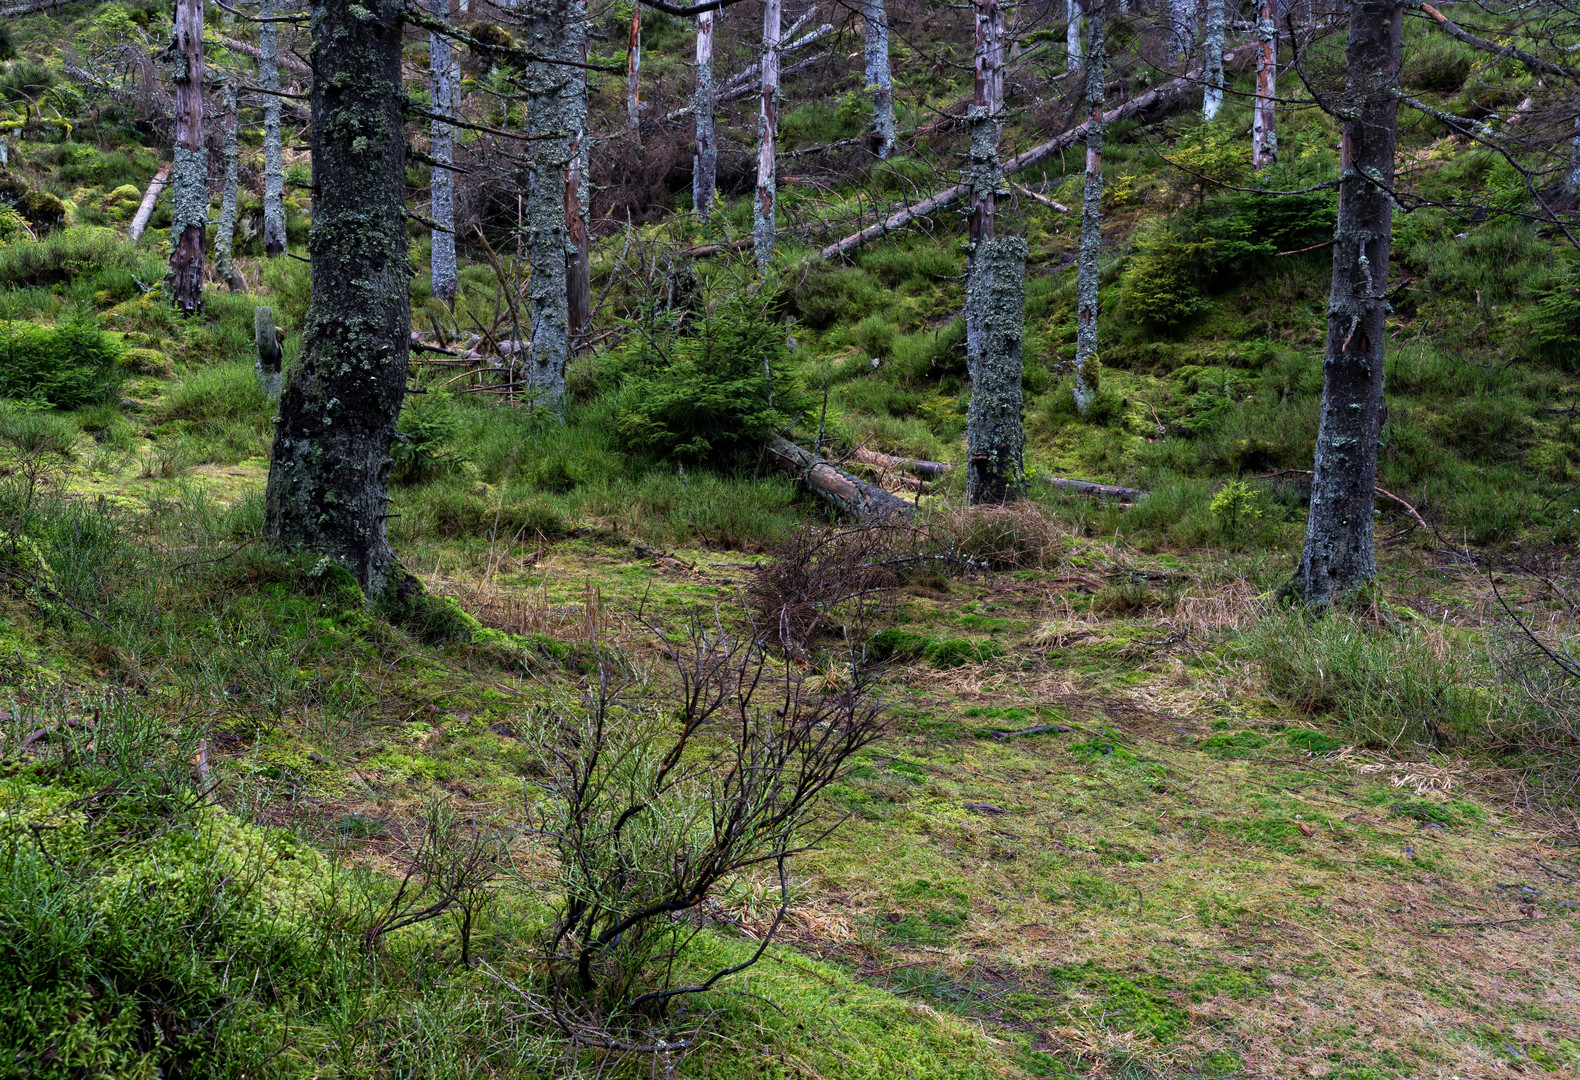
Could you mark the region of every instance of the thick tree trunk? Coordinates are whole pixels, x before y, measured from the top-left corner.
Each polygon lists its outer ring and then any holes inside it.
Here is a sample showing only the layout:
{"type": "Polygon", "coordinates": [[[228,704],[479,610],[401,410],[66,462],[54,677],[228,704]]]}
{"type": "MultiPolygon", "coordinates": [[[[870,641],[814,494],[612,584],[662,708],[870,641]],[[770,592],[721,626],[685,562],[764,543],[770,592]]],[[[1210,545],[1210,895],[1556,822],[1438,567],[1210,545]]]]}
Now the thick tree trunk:
{"type": "Polygon", "coordinates": [[[715,93],[713,63],[713,39],[715,12],[709,11],[698,15],[696,27],[696,88],[693,107],[695,115],[693,196],[693,210],[701,220],[706,220],[715,198],[717,162],[714,115],[715,111],[715,93]]]}
{"type": "Polygon", "coordinates": [[[224,114],[222,120],[223,144],[224,185],[215,239],[215,260],[217,276],[233,291],[244,289],[245,285],[233,263],[233,246],[237,214],[238,178],[237,87],[234,79],[227,79],[224,84],[223,99],[224,114]]]}
{"type": "Polygon", "coordinates": [[[874,111],[872,134],[874,151],[879,159],[885,160],[892,154],[896,141],[892,78],[889,54],[889,29],[884,0],[862,0],[862,13],[864,28],[864,56],[866,89],[872,99],[874,111]]]}
{"type": "MultiPolygon", "coordinates": [[[[281,99],[273,93],[261,94],[264,123],[264,162],[263,229],[264,250],[268,257],[277,257],[286,251],[286,217],[284,203],[284,169],[282,144],[281,99]]],[[[276,24],[270,20],[260,23],[260,51],[259,70],[260,88],[266,91],[277,91],[279,87],[279,73],[276,24]]],[[[268,19],[275,15],[275,0],[259,0],[260,17],[268,19]]]]}
{"type": "Polygon", "coordinates": [[[764,0],[764,18],[761,103],[759,121],[758,172],[753,225],[754,254],[759,268],[766,268],[772,257],[775,239],[777,94],[779,81],[779,47],[781,27],[782,0],[764,0]]]}
{"type": "Polygon", "coordinates": [[[641,21],[641,2],[633,2],[628,38],[627,73],[627,130],[629,139],[636,145],[641,145],[640,122],[641,21]]]}
{"type": "Polygon", "coordinates": [[[967,358],[973,383],[968,409],[967,448],[968,453],[967,498],[972,505],[1002,503],[1020,497],[1024,483],[1023,454],[1023,328],[1027,242],[1018,236],[988,239],[976,248],[969,290],[978,295],[967,304],[975,309],[979,320],[975,354],[967,358]]]}
{"type": "Polygon", "coordinates": [[[1204,44],[1205,53],[1204,64],[1203,117],[1209,122],[1215,119],[1223,104],[1225,89],[1224,57],[1225,35],[1225,0],[1206,0],[1204,44]]]}
{"type": "Polygon", "coordinates": [[[1290,585],[1310,606],[1327,607],[1337,593],[1365,584],[1376,576],[1372,529],[1379,437],[1383,411],[1388,272],[1390,259],[1397,99],[1400,73],[1403,4],[1398,0],[1350,0],[1340,197],[1335,239],[1323,387],[1308,526],[1300,567],[1290,585]]]}
{"type": "Polygon", "coordinates": [[[409,266],[405,211],[405,150],[402,75],[402,0],[314,0],[312,27],[311,145],[315,182],[310,251],[313,269],[311,298],[298,362],[284,391],[277,423],[265,507],[265,534],[280,547],[326,556],[346,568],[375,600],[398,580],[399,565],[385,533],[391,447],[406,386],[410,330],[409,266]]]}
{"type": "Polygon", "coordinates": [[[146,229],[160,195],[167,185],[172,166],[166,165],[161,167],[149,183],[139,207],[130,224],[128,236],[133,243],[140,239],[146,229]]]}
{"type": "MultiPolygon", "coordinates": [[[[431,260],[431,287],[433,296],[446,304],[454,304],[458,286],[458,276],[454,230],[454,175],[447,169],[436,167],[430,170],[430,216],[436,227],[432,234],[431,260]]],[[[429,33],[430,84],[432,108],[435,113],[453,114],[458,90],[454,78],[452,51],[448,38],[438,33],[429,33]]],[[[430,121],[430,156],[442,165],[453,162],[453,126],[436,118],[430,121]]],[[[448,21],[449,0],[430,0],[430,11],[436,18],[448,21]]]]}
{"type": "Polygon", "coordinates": [[[1080,24],[1081,16],[1081,0],[1066,0],[1066,16],[1067,71],[1073,72],[1079,69],[1082,62],[1082,49],[1080,24]]]}
{"type": "MultiPolygon", "coordinates": [[[[580,349],[588,331],[591,314],[589,211],[590,192],[589,161],[590,147],[587,139],[588,107],[588,85],[585,67],[573,66],[568,69],[569,120],[572,133],[571,156],[565,167],[563,196],[567,229],[566,270],[569,347],[573,353],[580,349]]],[[[574,54],[570,58],[584,65],[588,60],[587,0],[573,0],[570,49],[574,54]]]]}
{"type": "Polygon", "coordinates": [[[1259,43],[1256,89],[1253,116],[1253,168],[1260,170],[1276,163],[1278,154],[1275,120],[1275,106],[1277,91],[1278,0],[1261,0],[1257,31],[1259,43]]]}
{"type": "Polygon", "coordinates": [[[1091,20],[1085,100],[1087,114],[1085,183],[1083,196],[1077,289],[1077,339],[1074,392],[1075,402],[1081,415],[1087,415],[1099,387],[1100,363],[1097,350],[1099,310],[1099,259],[1101,248],[1101,203],[1103,191],[1102,163],[1104,128],[1104,81],[1107,65],[1104,17],[1095,13],[1091,20]]]}
{"type": "Polygon", "coordinates": [[[204,68],[202,0],[178,0],[174,28],[175,134],[173,176],[173,212],[171,228],[170,295],[176,309],[188,317],[201,309],[205,240],[209,206],[208,187],[208,162],[203,130],[203,88],[204,68]]]}

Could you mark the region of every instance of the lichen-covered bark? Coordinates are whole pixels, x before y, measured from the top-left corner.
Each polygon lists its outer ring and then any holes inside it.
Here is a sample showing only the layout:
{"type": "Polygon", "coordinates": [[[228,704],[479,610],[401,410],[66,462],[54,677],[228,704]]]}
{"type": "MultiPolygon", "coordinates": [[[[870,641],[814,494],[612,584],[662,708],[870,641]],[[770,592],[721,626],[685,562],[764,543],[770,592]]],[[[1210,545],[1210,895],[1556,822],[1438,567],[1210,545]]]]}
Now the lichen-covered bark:
{"type": "Polygon", "coordinates": [[[373,599],[395,580],[399,566],[386,536],[387,487],[392,443],[405,390],[410,333],[409,264],[405,220],[405,149],[401,60],[402,0],[315,0],[312,7],[313,66],[311,140],[315,185],[310,250],[313,271],[311,297],[298,360],[281,400],[265,503],[265,533],[278,547],[325,556],[352,573],[373,599]]]}
{"type": "Polygon", "coordinates": [[[1291,586],[1311,606],[1328,607],[1337,593],[1365,584],[1376,576],[1372,528],[1379,438],[1383,411],[1388,272],[1390,262],[1397,96],[1400,70],[1403,4],[1398,0],[1350,0],[1339,211],[1335,234],[1323,387],[1309,517],[1301,563],[1291,586]]]}
{"type": "Polygon", "coordinates": [[[202,0],[178,0],[173,31],[173,81],[175,88],[175,143],[173,153],[171,248],[169,278],[171,299],[179,312],[189,316],[201,309],[205,237],[208,217],[208,161],[202,124],[204,61],[202,0]]]}
{"type": "Polygon", "coordinates": [[[771,259],[775,242],[777,96],[779,79],[779,51],[781,28],[782,0],[764,0],[764,18],[761,102],[758,129],[759,140],[758,171],[753,223],[753,245],[757,266],[765,268],[771,259]]]}
{"type": "MultiPolygon", "coordinates": [[[[453,175],[448,169],[431,168],[430,187],[431,220],[439,227],[433,231],[431,257],[431,287],[433,296],[448,304],[454,302],[458,286],[454,230],[453,175]]],[[[457,89],[454,79],[452,51],[448,38],[436,32],[429,35],[430,85],[432,112],[451,114],[455,108],[457,89]]],[[[436,118],[430,121],[430,155],[440,164],[450,164],[453,159],[453,126],[436,118]]],[[[448,0],[430,0],[430,11],[438,19],[448,21],[448,0]]]]}
{"type": "Polygon", "coordinates": [[[1170,47],[1177,60],[1189,59],[1194,43],[1194,25],[1196,18],[1196,0],[1168,0],[1168,29],[1170,37],[1170,47]]]}
{"type": "Polygon", "coordinates": [[[1208,121],[1214,120],[1222,107],[1225,89],[1224,53],[1225,43],[1225,21],[1224,0],[1206,0],[1204,39],[1204,63],[1203,118],[1208,121]]]}
{"type": "Polygon", "coordinates": [[[264,305],[255,308],[255,339],[256,353],[255,370],[261,392],[266,400],[274,401],[280,398],[282,385],[283,349],[276,329],[272,307],[264,305]]]}
{"type": "Polygon", "coordinates": [[[864,26],[864,60],[866,89],[873,102],[874,112],[872,133],[875,154],[885,161],[893,151],[896,140],[892,78],[889,54],[889,30],[884,0],[863,0],[861,9],[864,26]]]}
{"type": "Polygon", "coordinates": [[[1275,106],[1277,87],[1278,0],[1261,0],[1257,25],[1259,45],[1255,100],[1253,106],[1253,167],[1259,170],[1276,163],[1278,152],[1275,119],[1275,106]]]}
{"type": "Polygon", "coordinates": [[[237,214],[238,176],[237,90],[235,79],[226,79],[223,91],[223,145],[224,181],[220,213],[215,236],[215,260],[217,276],[234,292],[245,287],[233,263],[233,245],[237,214]]]}
{"type": "Polygon", "coordinates": [[[695,121],[693,191],[693,208],[699,219],[706,220],[716,196],[717,152],[715,138],[715,83],[713,65],[714,11],[698,14],[696,25],[696,85],[693,108],[695,121]]]}
{"type": "Polygon", "coordinates": [[[627,135],[636,146],[641,144],[640,121],[641,24],[641,2],[633,2],[628,38],[627,69],[627,135]]]}
{"type": "Polygon", "coordinates": [[[1079,413],[1086,416],[1097,393],[1100,374],[1100,363],[1097,352],[1099,307],[1099,259],[1101,248],[1101,204],[1103,189],[1102,166],[1104,127],[1104,80],[1107,66],[1104,18],[1095,12],[1090,22],[1085,105],[1087,115],[1085,184],[1083,194],[1077,289],[1077,337],[1074,396],[1079,413]]]}
{"type": "MultiPolygon", "coordinates": [[[[581,137],[586,125],[586,81],[583,69],[557,63],[535,62],[525,65],[522,78],[527,94],[528,158],[523,224],[526,251],[531,271],[529,290],[531,329],[528,378],[535,401],[556,409],[563,406],[566,368],[571,345],[568,268],[576,249],[568,223],[581,220],[579,210],[567,204],[580,196],[581,137]]],[[[521,0],[514,10],[527,40],[523,44],[534,53],[547,58],[581,61],[587,26],[576,0],[521,0]]]]}
{"type": "MultiPolygon", "coordinates": [[[[261,94],[264,125],[264,160],[263,237],[265,254],[272,257],[284,254],[286,246],[286,218],[284,204],[284,170],[282,145],[281,98],[271,93],[261,94]]],[[[267,92],[279,90],[276,23],[264,20],[260,25],[259,47],[260,51],[259,72],[260,87],[267,92]]],[[[260,17],[268,19],[275,15],[275,0],[259,0],[260,17]]]]}
{"type": "MultiPolygon", "coordinates": [[[[1001,140],[1004,44],[1005,34],[1003,10],[996,0],[975,0],[974,101],[967,111],[970,133],[964,180],[968,187],[968,281],[977,273],[978,253],[994,235],[996,200],[1005,184],[999,154],[1001,140]]],[[[968,289],[965,313],[968,358],[976,354],[980,315],[972,298],[987,295],[968,289]]]]}
{"type": "Polygon", "coordinates": [[[1081,13],[1081,0],[1066,0],[1066,18],[1067,70],[1072,72],[1078,69],[1082,62],[1082,48],[1080,27],[1081,13]]]}
{"type": "MultiPolygon", "coordinates": [[[[588,221],[590,194],[590,147],[586,131],[588,120],[588,85],[585,67],[571,67],[569,71],[569,89],[574,126],[572,131],[571,156],[563,172],[564,189],[563,196],[567,230],[567,319],[570,351],[580,350],[587,333],[591,316],[590,246],[588,221]]],[[[581,30],[572,37],[577,59],[584,65],[588,58],[588,38],[585,31],[587,14],[586,0],[573,0],[573,24],[581,30]]]]}
{"type": "Polygon", "coordinates": [[[1026,240],[1020,237],[1000,237],[987,240],[977,247],[969,289],[975,295],[967,304],[976,311],[979,322],[975,355],[969,358],[972,386],[968,410],[967,445],[968,456],[967,497],[972,505],[1000,503],[1019,497],[1023,488],[1023,340],[1026,240]]]}

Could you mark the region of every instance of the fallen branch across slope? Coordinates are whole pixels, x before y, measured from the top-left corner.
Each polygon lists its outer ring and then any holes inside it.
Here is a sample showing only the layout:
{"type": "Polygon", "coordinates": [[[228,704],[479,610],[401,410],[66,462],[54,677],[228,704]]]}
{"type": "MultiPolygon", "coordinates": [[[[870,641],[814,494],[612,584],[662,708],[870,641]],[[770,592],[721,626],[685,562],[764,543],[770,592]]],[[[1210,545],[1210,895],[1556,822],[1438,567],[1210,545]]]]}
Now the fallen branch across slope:
{"type": "Polygon", "coordinates": [[[820,456],[785,439],[777,438],[768,445],[768,452],[782,470],[795,476],[837,510],[859,521],[869,521],[910,514],[914,508],[882,487],[860,479],[840,469],[820,456]]]}

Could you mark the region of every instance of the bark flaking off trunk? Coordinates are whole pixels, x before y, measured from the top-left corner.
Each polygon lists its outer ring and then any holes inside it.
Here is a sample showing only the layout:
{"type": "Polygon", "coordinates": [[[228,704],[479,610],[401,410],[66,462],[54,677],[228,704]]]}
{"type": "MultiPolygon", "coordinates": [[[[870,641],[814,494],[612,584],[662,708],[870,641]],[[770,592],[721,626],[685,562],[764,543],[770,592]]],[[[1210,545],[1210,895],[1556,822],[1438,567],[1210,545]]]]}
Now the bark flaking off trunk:
{"type": "Polygon", "coordinates": [[[864,60],[866,89],[873,102],[874,111],[872,132],[875,155],[881,160],[885,160],[892,154],[896,141],[892,77],[889,54],[889,29],[884,0],[863,0],[861,9],[864,27],[864,60]]]}
{"type": "MultiPolygon", "coordinates": [[[[284,167],[283,160],[281,99],[273,93],[261,94],[264,123],[264,163],[263,228],[264,251],[269,258],[279,256],[286,251],[286,218],[284,202],[284,167]]],[[[266,91],[278,91],[279,78],[276,23],[264,20],[260,25],[259,47],[260,51],[259,71],[260,87],[266,91]]],[[[275,0],[259,0],[259,15],[268,20],[275,15],[275,0]]]]}
{"type": "Polygon", "coordinates": [[[1091,19],[1085,99],[1087,113],[1085,182],[1083,196],[1077,289],[1077,342],[1073,393],[1079,414],[1087,415],[1099,389],[1100,363],[1097,350],[1099,310],[1099,258],[1101,250],[1101,205],[1103,190],[1102,163],[1104,127],[1104,80],[1107,66],[1105,29],[1103,16],[1094,13],[1091,19]]]}
{"type": "MultiPolygon", "coordinates": [[[[435,167],[430,170],[430,213],[432,221],[441,228],[433,229],[431,251],[431,287],[433,296],[446,304],[454,304],[458,287],[454,225],[454,180],[450,170],[435,167]]],[[[434,112],[453,113],[457,94],[449,39],[438,33],[429,33],[429,47],[431,100],[434,112]]],[[[438,162],[449,165],[453,159],[453,126],[440,120],[430,120],[430,155],[438,162]]],[[[430,0],[430,11],[437,18],[448,21],[449,0],[430,0]]]]}
{"type": "Polygon", "coordinates": [[[1289,587],[1313,607],[1329,607],[1337,594],[1369,582],[1376,574],[1373,544],[1373,520],[1379,437],[1384,405],[1384,369],[1394,167],[1403,6],[1398,0],[1350,0],[1346,83],[1340,197],[1335,239],[1322,398],[1307,532],[1300,567],[1289,587]]]}
{"type": "Polygon", "coordinates": [[[170,291],[174,306],[188,317],[201,309],[205,238],[208,218],[208,161],[202,124],[204,63],[202,0],[178,0],[174,30],[175,139],[173,155],[170,291]]]}
{"type": "Polygon", "coordinates": [[[713,64],[714,11],[698,14],[696,26],[696,88],[693,107],[695,116],[693,195],[693,210],[701,220],[706,220],[715,199],[717,159],[715,140],[715,84],[713,64]]]}
{"type": "Polygon", "coordinates": [[[1001,237],[985,241],[978,247],[968,290],[979,295],[967,304],[975,309],[979,321],[976,355],[969,359],[973,385],[968,408],[967,447],[968,454],[967,497],[972,505],[1002,503],[1020,497],[1024,484],[1023,451],[1023,341],[1026,240],[1020,237],[1001,237]]]}
{"type": "Polygon", "coordinates": [[[315,0],[312,11],[313,66],[311,139],[315,184],[311,234],[312,290],[298,361],[281,398],[265,504],[265,532],[281,548],[317,554],[346,568],[374,601],[403,577],[385,531],[390,451],[406,386],[410,330],[409,266],[405,211],[405,150],[402,77],[402,0],[315,0]]]}
{"type": "Polygon", "coordinates": [[[245,285],[233,263],[233,245],[237,214],[238,176],[237,87],[234,79],[226,79],[223,93],[223,150],[224,176],[221,209],[215,236],[215,260],[217,276],[233,291],[240,291],[245,285]]]}
{"type": "Polygon", "coordinates": [[[1257,25],[1259,48],[1257,67],[1256,92],[1253,107],[1253,169],[1260,170],[1276,163],[1278,154],[1275,113],[1277,90],[1278,0],[1261,0],[1257,25]]]}
{"type": "Polygon", "coordinates": [[[1225,0],[1206,0],[1204,43],[1204,69],[1203,118],[1208,121],[1214,120],[1222,107],[1225,89],[1224,55],[1225,39],[1225,0]]]}
{"type": "Polygon", "coordinates": [[[781,30],[782,0],[764,0],[764,19],[761,102],[758,128],[759,140],[758,172],[753,224],[753,243],[756,262],[760,269],[766,269],[772,257],[775,240],[777,94],[779,78],[779,43],[781,30]]]}

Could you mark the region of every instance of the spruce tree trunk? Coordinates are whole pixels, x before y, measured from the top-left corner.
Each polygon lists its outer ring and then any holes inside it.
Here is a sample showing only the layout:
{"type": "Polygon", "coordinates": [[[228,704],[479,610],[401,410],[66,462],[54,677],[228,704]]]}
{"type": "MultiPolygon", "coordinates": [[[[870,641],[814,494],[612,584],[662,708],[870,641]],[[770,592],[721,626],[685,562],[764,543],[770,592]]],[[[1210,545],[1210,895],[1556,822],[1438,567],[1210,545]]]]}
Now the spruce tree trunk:
{"type": "MultiPolygon", "coordinates": [[[[970,128],[970,140],[964,180],[969,185],[968,248],[968,283],[979,271],[979,254],[994,237],[996,198],[1004,183],[1000,159],[1004,29],[1003,11],[996,0],[975,0],[974,99],[967,112],[970,128]]],[[[973,290],[968,286],[965,313],[968,361],[979,352],[978,335],[984,313],[977,308],[991,293],[991,288],[973,290]]]]}
{"type": "Polygon", "coordinates": [[[779,48],[781,29],[782,0],[764,0],[764,18],[761,103],[760,109],[758,171],[753,226],[754,252],[758,268],[766,268],[771,259],[775,241],[777,95],[779,78],[779,48]]]}
{"type": "Polygon", "coordinates": [[[717,154],[715,139],[715,83],[713,69],[713,43],[715,12],[709,11],[697,15],[696,44],[696,86],[694,102],[695,135],[694,140],[693,207],[698,217],[705,221],[714,202],[716,186],[717,154]]]}
{"type": "Polygon", "coordinates": [[[884,0],[863,0],[862,9],[864,28],[864,56],[866,89],[873,101],[874,113],[872,133],[875,154],[881,160],[885,160],[892,154],[896,141],[892,78],[889,54],[889,30],[884,0]]]}
{"type": "Polygon", "coordinates": [[[1002,503],[1020,497],[1024,483],[1023,452],[1023,327],[1027,242],[1019,236],[985,240],[975,251],[974,266],[968,289],[977,295],[968,300],[968,308],[974,308],[979,319],[976,354],[968,358],[973,384],[968,409],[967,447],[968,451],[967,496],[972,505],[1002,503]]]}
{"type": "Polygon", "coordinates": [[[1224,70],[1225,20],[1224,0],[1206,0],[1204,43],[1205,54],[1204,67],[1203,118],[1209,122],[1215,119],[1223,104],[1226,83],[1224,70]]]}
{"type": "MultiPolygon", "coordinates": [[[[433,167],[430,178],[430,215],[436,226],[432,234],[431,257],[431,288],[433,296],[446,304],[454,304],[458,283],[454,229],[454,176],[448,169],[433,167]]],[[[448,38],[438,33],[429,33],[430,84],[432,111],[446,115],[453,114],[457,92],[454,77],[452,50],[448,38]]],[[[453,162],[453,127],[443,120],[430,120],[430,155],[442,165],[453,162]]],[[[449,0],[430,0],[430,11],[437,18],[448,22],[449,0]]]]}
{"type": "Polygon", "coordinates": [[[208,187],[208,161],[203,129],[203,90],[204,68],[202,0],[177,0],[173,47],[175,99],[175,130],[173,176],[173,206],[169,279],[171,299],[179,312],[188,317],[201,309],[205,240],[209,206],[208,187]]]}
{"type": "Polygon", "coordinates": [[[265,505],[265,533],[278,547],[328,557],[353,574],[370,598],[377,599],[396,580],[399,566],[385,533],[390,451],[405,390],[410,336],[409,265],[405,215],[405,150],[401,59],[402,0],[315,0],[312,10],[313,65],[311,138],[315,183],[311,236],[312,292],[299,357],[280,403],[265,505]]]}
{"type": "MultiPolygon", "coordinates": [[[[564,170],[564,203],[567,232],[567,319],[570,351],[574,353],[580,349],[588,331],[591,314],[589,211],[590,188],[589,167],[590,146],[586,136],[588,117],[588,85],[585,67],[569,67],[569,120],[572,124],[571,156],[564,170]]],[[[588,58],[587,0],[573,0],[569,44],[570,58],[585,64],[588,58]]]]}
{"type": "Polygon", "coordinates": [[[1196,13],[1196,0],[1167,0],[1170,38],[1170,45],[1175,55],[1175,60],[1188,61],[1194,45],[1196,13]]]}
{"type": "MultiPolygon", "coordinates": [[[[286,251],[286,217],[284,203],[284,170],[282,144],[281,99],[273,93],[261,94],[264,123],[264,157],[263,242],[266,255],[273,258],[286,251]]],[[[260,57],[259,68],[260,88],[266,91],[277,91],[279,87],[276,22],[260,22],[260,57]]],[[[259,0],[259,14],[266,19],[275,16],[275,0],[259,0]]]]}
{"type": "Polygon", "coordinates": [[[1074,397],[1080,415],[1087,415],[1099,389],[1100,363],[1097,351],[1099,308],[1099,259],[1101,248],[1101,205],[1103,190],[1102,163],[1104,128],[1104,81],[1107,67],[1105,21],[1101,13],[1094,13],[1090,19],[1085,104],[1087,115],[1085,182],[1083,196],[1077,289],[1077,343],[1075,365],[1074,397]]]}
{"type": "Polygon", "coordinates": [[[627,137],[637,146],[641,145],[640,122],[641,21],[641,2],[634,0],[628,36],[627,77],[627,137]]]}
{"type": "Polygon", "coordinates": [[[1374,579],[1373,520],[1379,437],[1383,413],[1388,271],[1390,262],[1397,99],[1400,73],[1403,5],[1399,0],[1350,0],[1344,125],[1342,141],[1340,202],[1335,234],[1326,355],[1308,527],[1300,567],[1289,587],[1313,607],[1329,607],[1335,595],[1374,579]]]}
{"type": "Polygon", "coordinates": [[[1067,71],[1073,72],[1079,69],[1082,62],[1082,48],[1080,28],[1081,6],[1080,0],[1066,0],[1067,23],[1066,28],[1067,58],[1067,71]]]}
{"type": "Polygon", "coordinates": [[[224,181],[220,214],[215,235],[215,260],[217,276],[233,291],[244,289],[245,285],[233,263],[234,235],[237,215],[238,177],[237,87],[234,79],[226,78],[223,92],[223,147],[224,181]]]}
{"type": "Polygon", "coordinates": [[[1278,0],[1261,0],[1257,28],[1259,47],[1256,88],[1253,116],[1253,168],[1260,170],[1276,163],[1278,154],[1275,120],[1275,104],[1277,93],[1278,0]]]}

